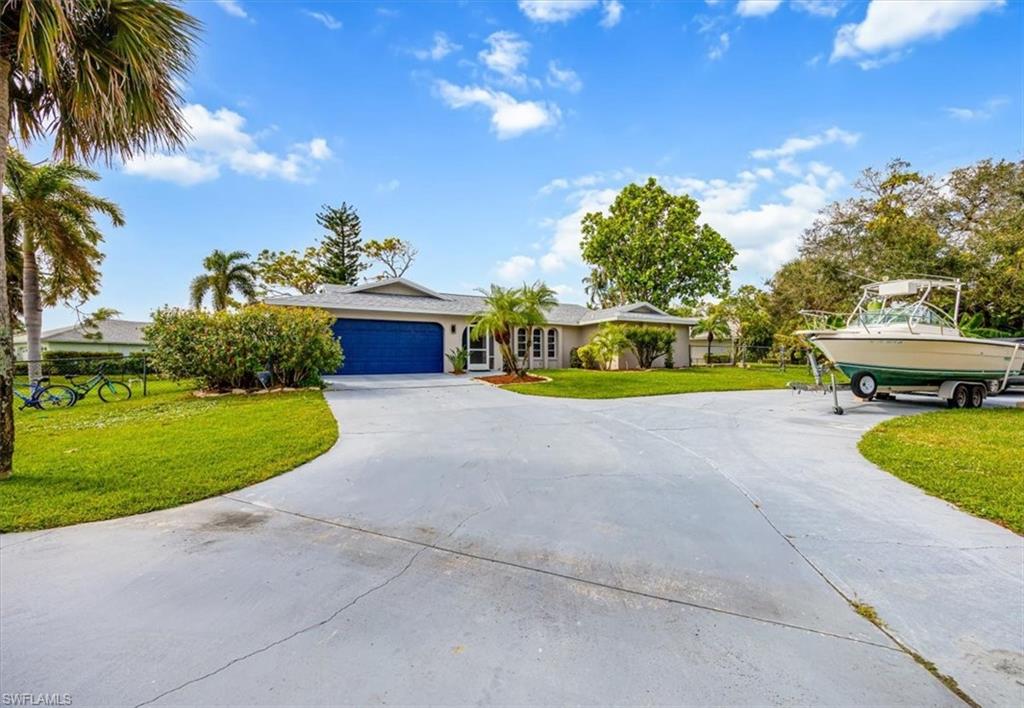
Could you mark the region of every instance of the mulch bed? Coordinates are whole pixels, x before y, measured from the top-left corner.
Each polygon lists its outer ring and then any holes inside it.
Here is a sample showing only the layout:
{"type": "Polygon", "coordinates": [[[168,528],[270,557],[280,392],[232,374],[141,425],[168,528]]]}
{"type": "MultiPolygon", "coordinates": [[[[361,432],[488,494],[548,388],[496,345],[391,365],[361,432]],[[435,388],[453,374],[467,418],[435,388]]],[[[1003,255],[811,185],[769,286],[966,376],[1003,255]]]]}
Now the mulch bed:
{"type": "Polygon", "coordinates": [[[509,374],[502,375],[497,375],[477,377],[478,380],[497,385],[528,383],[535,383],[549,381],[544,377],[529,375],[519,377],[509,374]]]}

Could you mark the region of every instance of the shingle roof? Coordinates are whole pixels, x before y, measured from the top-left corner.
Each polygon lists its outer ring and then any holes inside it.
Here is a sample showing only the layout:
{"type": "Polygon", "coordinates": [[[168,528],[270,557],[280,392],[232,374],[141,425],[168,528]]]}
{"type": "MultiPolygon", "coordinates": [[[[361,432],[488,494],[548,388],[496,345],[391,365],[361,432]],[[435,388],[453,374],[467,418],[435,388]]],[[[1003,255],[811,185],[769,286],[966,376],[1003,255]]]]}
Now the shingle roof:
{"type": "MultiPolygon", "coordinates": [[[[102,343],[113,344],[142,345],[146,343],[143,334],[143,328],[152,323],[113,319],[98,322],[94,327],[83,329],[81,325],[77,325],[54,329],[42,332],[41,341],[65,343],[102,343]],[[99,331],[101,338],[88,337],[84,335],[99,331]]],[[[15,336],[16,341],[26,341],[26,335],[22,334],[15,336]]]]}
{"type": "MultiPolygon", "coordinates": [[[[319,307],[330,309],[379,312],[398,312],[418,314],[436,314],[462,316],[471,316],[484,308],[484,298],[480,295],[437,293],[437,297],[376,293],[362,285],[358,291],[345,286],[325,285],[317,293],[270,298],[266,299],[265,303],[277,305],[319,307]]],[[[625,321],[694,324],[690,319],[671,316],[645,303],[638,303],[599,310],[593,310],[578,304],[559,303],[547,313],[548,323],[564,325],[577,325],[609,321],[625,321]],[[638,314],[630,311],[638,308],[646,311],[638,314]]],[[[381,281],[382,285],[389,281],[381,281]]]]}

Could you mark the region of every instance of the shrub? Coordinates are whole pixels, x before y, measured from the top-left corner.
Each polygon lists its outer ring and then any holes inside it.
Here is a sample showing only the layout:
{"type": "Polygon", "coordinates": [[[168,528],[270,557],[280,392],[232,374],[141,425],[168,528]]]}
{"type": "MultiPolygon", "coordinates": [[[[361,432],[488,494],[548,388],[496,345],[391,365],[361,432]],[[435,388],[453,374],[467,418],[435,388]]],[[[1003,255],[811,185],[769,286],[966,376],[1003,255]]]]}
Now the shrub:
{"type": "Polygon", "coordinates": [[[579,348],[575,347],[570,350],[569,364],[570,362],[570,368],[583,368],[583,363],[581,358],[579,355],[579,348]]]}
{"type": "Polygon", "coordinates": [[[454,374],[460,374],[464,373],[468,364],[468,353],[465,347],[454,348],[447,353],[446,357],[452,366],[454,374]]]}
{"type": "Polygon", "coordinates": [[[286,387],[318,384],[320,374],[341,367],[343,355],[339,341],[332,335],[331,326],[334,318],[324,310],[253,305],[233,312],[224,311],[212,313],[174,308],[163,308],[154,313],[153,322],[145,331],[152,348],[151,359],[160,370],[175,379],[197,378],[208,388],[248,388],[257,386],[256,373],[266,370],[271,373],[275,382],[286,387]]]}
{"type": "Polygon", "coordinates": [[[596,349],[590,344],[579,347],[576,351],[582,368],[586,369],[595,370],[601,368],[596,349]]]}
{"type": "Polygon", "coordinates": [[[703,357],[706,364],[726,364],[731,363],[732,360],[730,354],[713,354],[709,355],[705,354],[703,357]]]}
{"type": "Polygon", "coordinates": [[[637,358],[639,367],[643,369],[649,369],[657,358],[670,354],[675,341],[675,333],[673,329],[664,327],[645,325],[633,325],[625,328],[624,335],[630,347],[637,358]]]}
{"type": "Polygon", "coordinates": [[[619,356],[625,349],[629,348],[630,344],[626,336],[626,328],[620,324],[606,323],[601,325],[598,331],[587,346],[592,347],[598,363],[601,369],[608,369],[613,360],[619,356]]]}
{"type": "Polygon", "coordinates": [[[673,349],[671,346],[665,354],[664,367],[667,369],[674,369],[674,362],[673,349]]]}

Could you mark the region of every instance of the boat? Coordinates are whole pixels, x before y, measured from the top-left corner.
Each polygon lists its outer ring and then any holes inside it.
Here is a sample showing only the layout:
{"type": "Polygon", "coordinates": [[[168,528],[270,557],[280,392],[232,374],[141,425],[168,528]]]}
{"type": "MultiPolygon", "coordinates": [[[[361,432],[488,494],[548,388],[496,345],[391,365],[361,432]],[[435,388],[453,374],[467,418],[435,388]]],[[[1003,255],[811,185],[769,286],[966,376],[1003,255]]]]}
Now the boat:
{"type": "MultiPolygon", "coordinates": [[[[1002,392],[1011,376],[1019,375],[1024,367],[1024,347],[1020,343],[963,336],[958,327],[962,283],[955,279],[926,278],[922,279],[887,280],[866,285],[857,306],[841,327],[806,329],[797,332],[819,350],[840,370],[850,378],[851,390],[860,398],[886,397],[894,391],[936,391],[957,407],[978,407],[987,394],[1002,392]],[[931,301],[944,295],[953,301],[952,316],[931,301]]],[[[820,319],[831,314],[805,311],[807,315],[820,319]]]]}

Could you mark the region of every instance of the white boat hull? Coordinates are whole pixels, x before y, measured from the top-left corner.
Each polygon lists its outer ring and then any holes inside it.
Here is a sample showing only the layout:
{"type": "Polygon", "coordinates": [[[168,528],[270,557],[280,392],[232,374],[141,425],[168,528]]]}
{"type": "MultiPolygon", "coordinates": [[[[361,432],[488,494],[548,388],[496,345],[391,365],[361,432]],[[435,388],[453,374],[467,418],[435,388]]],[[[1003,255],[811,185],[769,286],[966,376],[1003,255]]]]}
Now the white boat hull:
{"type": "Polygon", "coordinates": [[[816,332],[809,339],[841,370],[850,377],[860,371],[871,372],[879,385],[937,385],[943,381],[956,380],[989,381],[1019,374],[1024,366],[1024,348],[1013,344],[988,340],[949,336],[870,333],[859,331],[838,330],[829,332],[816,332]]]}

